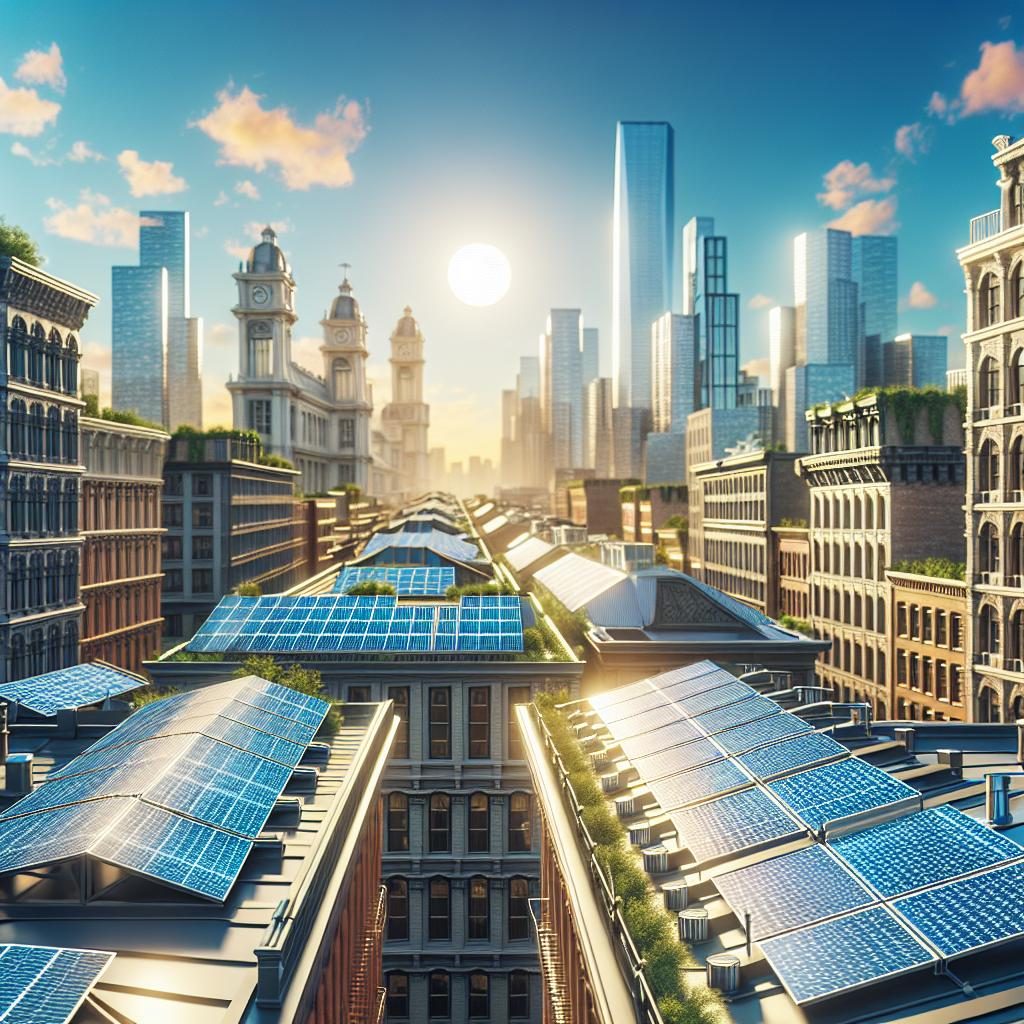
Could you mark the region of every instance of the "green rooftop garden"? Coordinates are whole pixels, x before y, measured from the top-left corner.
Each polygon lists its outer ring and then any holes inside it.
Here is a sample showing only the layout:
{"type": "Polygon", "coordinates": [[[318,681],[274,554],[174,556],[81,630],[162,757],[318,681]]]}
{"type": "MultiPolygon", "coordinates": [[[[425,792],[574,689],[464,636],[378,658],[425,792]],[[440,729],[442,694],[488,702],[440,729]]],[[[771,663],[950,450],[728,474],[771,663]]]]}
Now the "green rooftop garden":
{"type": "Polygon", "coordinates": [[[903,560],[891,565],[890,570],[894,572],[906,573],[935,578],[961,581],[965,581],[966,565],[962,562],[955,562],[949,559],[941,557],[930,557],[922,559],[903,560]]]}

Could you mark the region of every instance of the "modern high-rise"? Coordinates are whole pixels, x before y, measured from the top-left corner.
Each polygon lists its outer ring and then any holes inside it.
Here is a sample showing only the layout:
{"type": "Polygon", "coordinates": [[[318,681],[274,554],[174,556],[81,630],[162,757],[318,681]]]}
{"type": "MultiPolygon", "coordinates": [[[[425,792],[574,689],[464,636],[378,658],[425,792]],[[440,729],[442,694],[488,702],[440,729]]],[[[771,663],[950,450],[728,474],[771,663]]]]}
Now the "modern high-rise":
{"type": "Polygon", "coordinates": [[[541,407],[545,429],[550,436],[551,472],[584,466],[582,353],[583,349],[583,323],[581,310],[556,308],[550,311],[545,332],[540,338],[541,407]]]}
{"type": "Polygon", "coordinates": [[[859,317],[858,332],[861,338],[861,356],[858,369],[858,386],[871,386],[895,383],[884,375],[883,347],[896,337],[898,296],[897,253],[898,245],[896,236],[863,235],[852,238],[852,276],[858,287],[859,317]]]}
{"type": "Polygon", "coordinates": [[[202,319],[190,316],[190,219],[187,211],[142,211],[140,215],[139,266],[112,268],[112,376],[114,409],[133,411],[154,420],[159,408],[161,422],[172,430],[181,425],[202,427],[202,319]]]}
{"type": "Polygon", "coordinates": [[[586,391],[585,435],[586,447],[585,461],[588,468],[592,468],[597,479],[611,478],[614,472],[613,382],[611,378],[600,377],[590,381],[586,391]]]}
{"type": "Polygon", "coordinates": [[[600,376],[599,341],[599,330],[595,327],[582,327],[581,371],[582,385],[585,390],[591,382],[600,376]]]}
{"type": "Polygon", "coordinates": [[[666,312],[655,320],[651,328],[652,362],[652,424],[654,432],[665,433],[670,432],[685,433],[687,416],[699,407],[699,391],[697,385],[697,317],[666,312]]]}
{"type": "Polygon", "coordinates": [[[909,333],[897,336],[883,345],[883,382],[888,385],[904,385],[916,387],[930,387],[945,389],[948,357],[948,338],[944,335],[918,335],[909,333]]]}
{"type": "Polygon", "coordinates": [[[612,371],[616,392],[616,407],[651,408],[650,328],[653,321],[672,306],[671,274],[674,225],[673,190],[674,165],[672,128],[667,122],[621,122],[617,124],[614,183],[612,298],[612,371]]]}

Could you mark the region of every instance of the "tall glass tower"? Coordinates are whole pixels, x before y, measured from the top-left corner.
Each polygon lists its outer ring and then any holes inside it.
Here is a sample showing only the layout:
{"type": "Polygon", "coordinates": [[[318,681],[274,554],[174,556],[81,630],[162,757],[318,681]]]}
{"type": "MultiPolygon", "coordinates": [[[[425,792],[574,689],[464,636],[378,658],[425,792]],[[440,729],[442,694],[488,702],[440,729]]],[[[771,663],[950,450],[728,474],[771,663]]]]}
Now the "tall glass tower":
{"type": "Polygon", "coordinates": [[[655,320],[671,308],[671,291],[673,228],[673,131],[667,122],[619,122],[616,129],[614,190],[612,303],[613,307],[612,369],[616,406],[649,410],[651,406],[651,328],[655,320]]]}
{"type": "Polygon", "coordinates": [[[163,266],[114,266],[112,270],[112,403],[115,410],[135,412],[147,419],[167,424],[168,272],[163,266]]]}
{"type": "Polygon", "coordinates": [[[858,378],[861,385],[871,386],[892,383],[883,378],[883,347],[897,336],[898,283],[897,274],[897,238],[893,236],[864,236],[854,237],[852,245],[852,276],[858,286],[859,312],[859,333],[862,339],[863,357],[858,378]]]}
{"type": "Polygon", "coordinates": [[[545,426],[551,439],[552,470],[576,468],[584,465],[583,427],[584,423],[584,394],[582,372],[583,332],[582,315],[580,309],[552,309],[547,320],[546,333],[541,336],[541,366],[542,386],[541,397],[545,426]]]}

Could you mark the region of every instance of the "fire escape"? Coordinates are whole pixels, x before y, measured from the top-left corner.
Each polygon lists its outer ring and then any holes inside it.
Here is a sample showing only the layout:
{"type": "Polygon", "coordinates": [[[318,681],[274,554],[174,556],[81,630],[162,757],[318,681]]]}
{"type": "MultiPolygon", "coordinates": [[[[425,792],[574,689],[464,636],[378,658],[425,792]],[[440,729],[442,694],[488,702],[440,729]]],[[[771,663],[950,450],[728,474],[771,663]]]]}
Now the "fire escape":
{"type": "Polygon", "coordinates": [[[552,1024],[570,1024],[572,1019],[571,1010],[571,1003],[565,976],[563,961],[557,934],[551,926],[546,909],[540,906],[547,901],[541,900],[530,900],[530,906],[533,914],[547,1002],[550,1007],[550,1019],[546,1014],[544,1019],[552,1024]]]}
{"type": "Polygon", "coordinates": [[[383,934],[386,921],[387,897],[387,887],[379,886],[377,896],[369,910],[361,944],[358,950],[354,966],[349,997],[349,1010],[347,1019],[350,1024],[380,1024],[384,1019],[387,989],[370,985],[371,975],[377,973],[373,971],[373,964],[380,961],[383,934]]]}

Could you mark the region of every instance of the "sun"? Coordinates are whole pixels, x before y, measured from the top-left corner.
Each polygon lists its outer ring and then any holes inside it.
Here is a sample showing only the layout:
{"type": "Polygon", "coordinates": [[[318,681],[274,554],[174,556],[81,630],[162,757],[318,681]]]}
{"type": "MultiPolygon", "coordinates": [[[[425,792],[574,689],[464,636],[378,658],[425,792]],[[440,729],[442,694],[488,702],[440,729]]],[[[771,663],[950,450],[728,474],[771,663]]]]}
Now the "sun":
{"type": "Polygon", "coordinates": [[[474,243],[463,246],[455,252],[449,263],[448,280],[453,293],[459,300],[468,305],[480,307],[493,305],[503,298],[511,285],[511,269],[508,259],[497,247],[483,243],[474,243]]]}

